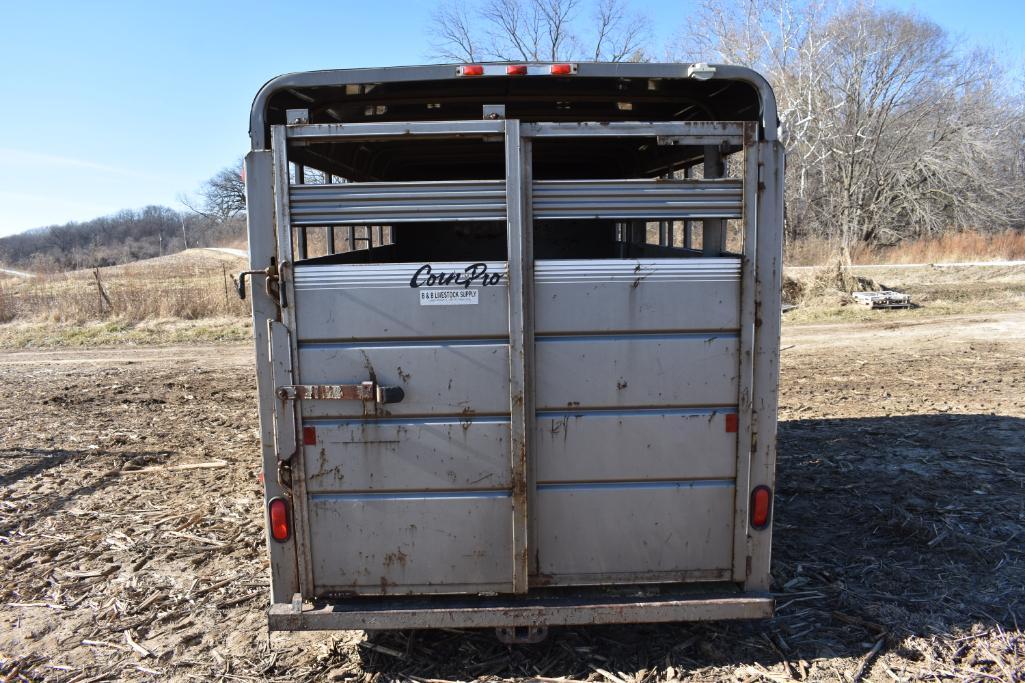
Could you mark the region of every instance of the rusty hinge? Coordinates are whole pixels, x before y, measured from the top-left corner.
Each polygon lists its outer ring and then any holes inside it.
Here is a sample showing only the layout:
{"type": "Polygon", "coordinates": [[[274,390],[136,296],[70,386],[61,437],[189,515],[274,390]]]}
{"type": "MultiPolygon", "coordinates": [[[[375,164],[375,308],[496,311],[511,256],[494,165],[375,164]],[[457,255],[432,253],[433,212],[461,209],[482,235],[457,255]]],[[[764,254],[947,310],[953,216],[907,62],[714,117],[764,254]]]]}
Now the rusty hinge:
{"type": "Polygon", "coordinates": [[[358,384],[314,385],[287,385],[278,388],[276,393],[281,400],[347,400],[370,401],[383,404],[402,402],[405,393],[401,387],[380,386],[373,381],[366,381],[358,384]]]}

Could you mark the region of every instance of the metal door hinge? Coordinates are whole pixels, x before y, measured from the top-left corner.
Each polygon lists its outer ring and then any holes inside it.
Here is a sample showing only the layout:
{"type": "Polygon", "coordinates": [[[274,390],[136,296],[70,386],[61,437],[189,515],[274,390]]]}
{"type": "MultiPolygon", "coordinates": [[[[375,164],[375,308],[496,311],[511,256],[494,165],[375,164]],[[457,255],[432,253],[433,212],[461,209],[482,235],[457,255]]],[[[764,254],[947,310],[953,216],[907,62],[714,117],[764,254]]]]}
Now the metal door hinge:
{"type": "Polygon", "coordinates": [[[276,392],[278,397],[283,400],[347,400],[372,401],[382,404],[396,403],[404,400],[404,391],[401,387],[393,386],[381,386],[372,381],[366,381],[358,384],[316,385],[288,385],[279,387],[276,392]]]}

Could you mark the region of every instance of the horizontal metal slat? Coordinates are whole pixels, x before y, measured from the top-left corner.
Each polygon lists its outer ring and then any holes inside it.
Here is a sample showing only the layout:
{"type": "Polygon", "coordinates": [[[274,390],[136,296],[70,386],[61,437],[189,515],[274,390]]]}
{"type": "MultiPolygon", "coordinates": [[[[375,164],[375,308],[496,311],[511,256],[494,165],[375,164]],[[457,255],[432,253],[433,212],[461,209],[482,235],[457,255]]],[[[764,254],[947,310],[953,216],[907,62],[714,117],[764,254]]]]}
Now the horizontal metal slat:
{"type": "Polygon", "coordinates": [[[348,141],[366,139],[388,139],[417,137],[421,139],[430,138],[444,138],[494,136],[504,135],[504,121],[481,120],[479,121],[435,121],[356,123],[312,124],[290,125],[286,127],[286,135],[295,144],[336,141],[348,141]]]}
{"type": "Polygon", "coordinates": [[[626,282],[633,284],[640,278],[643,283],[662,282],[680,283],[709,282],[740,282],[741,258],[716,257],[712,258],[692,258],[641,259],[547,260],[535,260],[535,283],[539,285],[580,283],[595,284],[626,282]]]}
{"type": "Polygon", "coordinates": [[[743,144],[744,122],[705,122],[661,121],[659,122],[550,122],[522,124],[523,135],[536,138],[594,137],[649,137],[670,138],[664,141],[670,144],[684,144],[697,145],[727,143],[738,145],[743,144]]]}
{"type": "Polygon", "coordinates": [[[407,222],[476,220],[504,220],[506,216],[505,181],[485,181],[365,183],[313,185],[290,185],[291,221],[293,226],[355,225],[384,224],[407,222]]]}
{"type": "Polygon", "coordinates": [[[592,218],[615,219],[663,219],[742,218],[743,184],[741,180],[728,179],[724,180],[616,180],[535,181],[533,185],[533,214],[535,219],[573,219],[592,218]]]}
{"type": "MultiPolygon", "coordinates": [[[[506,219],[506,197],[504,180],[481,181],[366,183],[323,185],[294,185],[290,187],[292,226],[357,225],[436,221],[501,220],[506,219]]],[[[535,181],[533,185],[533,210],[535,219],[689,219],[742,217],[742,181],[735,179],[719,180],[583,180],[535,181]]]]}

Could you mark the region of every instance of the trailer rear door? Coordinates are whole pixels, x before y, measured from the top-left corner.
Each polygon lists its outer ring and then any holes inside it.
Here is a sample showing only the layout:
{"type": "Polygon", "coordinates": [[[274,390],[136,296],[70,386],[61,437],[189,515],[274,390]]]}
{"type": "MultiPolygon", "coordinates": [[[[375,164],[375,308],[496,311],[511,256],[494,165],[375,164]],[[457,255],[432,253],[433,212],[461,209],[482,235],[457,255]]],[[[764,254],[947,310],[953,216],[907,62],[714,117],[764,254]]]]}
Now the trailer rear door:
{"type": "MultiPolygon", "coordinates": [[[[536,259],[532,239],[541,222],[552,228],[589,216],[635,227],[647,220],[745,217],[743,185],[739,180],[665,181],[533,180],[532,139],[563,134],[654,135],[656,129],[574,128],[504,121],[402,124],[407,134],[477,136],[482,144],[503,145],[504,180],[303,185],[289,182],[287,142],[318,132],[323,136],[396,135],[401,124],[275,126],[273,135],[278,195],[279,254],[283,255],[282,323],[271,323],[271,345],[278,344],[275,384],[290,387],[274,409],[281,459],[291,457],[302,595],[526,592],[529,586],[724,580],[737,574],[734,543],[739,502],[737,431],[751,419],[742,394],[749,386],[750,332],[741,325],[743,258],[706,258],[653,247],[645,258],[536,259]],[[308,227],[472,220],[492,222],[506,229],[505,260],[432,260],[379,263],[324,263],[295,261],[293,229],[308,227]],[[401,392],[401,401],[381,402],[373,392],[354,399],[354,386],[401,392]]],[[[720,126],[723,144],[741,136],[720,126]]]]}

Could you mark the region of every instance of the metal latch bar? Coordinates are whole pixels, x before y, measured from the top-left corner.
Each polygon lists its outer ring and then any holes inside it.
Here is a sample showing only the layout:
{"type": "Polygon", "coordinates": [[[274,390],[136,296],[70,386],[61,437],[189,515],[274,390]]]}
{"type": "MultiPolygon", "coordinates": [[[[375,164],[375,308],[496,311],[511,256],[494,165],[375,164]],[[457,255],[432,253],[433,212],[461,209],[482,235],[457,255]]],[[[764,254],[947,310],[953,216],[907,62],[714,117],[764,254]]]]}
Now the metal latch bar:
{"type": "Polygon", "coordinates": [[[400,402],[404,397],[404,391],[401,387],[385,386],[378,385],[373,381],[365,381],[358,384],[308,385],[287,385],[279,387],[276,392],[279,399],[286,400],[347,400],[370,401],[383,404],[400,402]]]}

